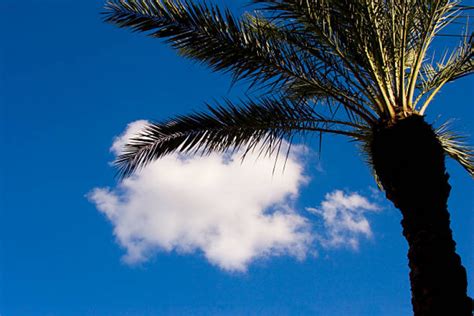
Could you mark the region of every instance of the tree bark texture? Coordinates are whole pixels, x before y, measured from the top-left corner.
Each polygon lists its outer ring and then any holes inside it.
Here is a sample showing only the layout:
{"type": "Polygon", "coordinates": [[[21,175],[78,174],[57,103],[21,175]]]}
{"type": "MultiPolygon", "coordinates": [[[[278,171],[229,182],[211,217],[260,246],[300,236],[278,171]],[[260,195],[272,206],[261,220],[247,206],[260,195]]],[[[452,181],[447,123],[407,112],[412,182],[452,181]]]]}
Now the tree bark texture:
{"type": "Polygon", "coordinates": [[[408,254],[413,310],[415,316],[431,316],[435,315],[454,316],[472,316],[473,301],[467,295],[467,275],[459,256],[455,251],[455,244],[450,227],[450,217],[447,207],[447,202],[451,187],[448,182],[449,175],[446,173],[444,152],[431,125],[427,124],[422,116],[413,115],[388,126],[381,124],[374,131],[371,147],[374,168],[387,196],[402,213],[403,234],[408,242],[409,248],[408,254]]]}

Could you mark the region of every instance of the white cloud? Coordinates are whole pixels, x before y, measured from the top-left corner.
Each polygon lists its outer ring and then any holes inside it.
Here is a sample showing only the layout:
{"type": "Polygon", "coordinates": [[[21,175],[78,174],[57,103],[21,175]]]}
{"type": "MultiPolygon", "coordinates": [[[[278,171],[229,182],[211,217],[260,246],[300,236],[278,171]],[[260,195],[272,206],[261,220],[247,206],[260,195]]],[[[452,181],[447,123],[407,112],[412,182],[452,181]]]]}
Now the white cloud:
{"type": "MultiPolygon", "coordinates": [[[[347,247],[357,249],[361,237],[371,238],[372,232],[365,213],[378,210],[377,206],[356,193],[346,194],[337,190],[327,194],[319,208],[306,208],[312,213],[322,218],[323,225],[316,231],[310,221],[296,212],[293,205],[301,187],[309,180],[304,174],[303,165],[299,156],[307,152],[305,147],[293,146],[293,151],[287,160],[284,173],[277,171],[283,168],[284,159],[280,159],[273,174],[275,159],[248,153],[245,162],[241,162],[241,152],[230,155],[212,154],[208,156],[194,156],[170,155],[150,164],[133,176],[120,182],[116,188],[96,188],[89,193],[88,197],[113,225],[117,242],[127,251],[123,258],[126,263],[132,264],[144,262],[158,252],[201,253],[210,262],[227,271],[245,271],[250,263],[257,259],[275,256],[287,255],[302,259],[311,251],[316,242],[327,248],[347,247]]],[[[143,120],[130,123],[123,134],[115,138],[111,150],[116,155],[120,154],[126,141],[136,135],[148,122],[143,120]]]]}
{"type": "MultiPolygon", "coordinates": [[[[276,172],[272,175],[274,158],[257,158],[257,154],[249,154],[242,164],[240,152],[229,157],[217,154],[189,157],[171,155],[150,164],[137,174],[122,181],[116,189],[96,188],[88,196],[94,202],[99,210],[112,222],[118,243],[126,249],[124,260],[128,263],[137,263],[145,261],[157,251],[188,253],[200,252],[212,263],[227,271],[244,271],[251,262],[259,258],[282,255],[290,255],[300,259],[305,257],[313,241],[309,222],[293,210],[292,205],[301,185],[306,182],[301,161],[292,154],[287,161],[284,173],[276,172]]],[[[115,140],[111,150],[117,155],[126,141],[135,134],[145,125],[147,121],[138,121],[129,125],[127,131],[115,140]]]]}
{"type": "Polygon", "coordinates": [[[307,208],[308,211],[322,218],[323,226],[323,232],[318,234],[316,238],[323,247],[330,248],[349,247],[353,249],[358,249],[359,245],[359,241],[361,237],[372,238],[372,232],[366,213],[371,212],[375,212],[380,210],[379,206],[370,202],[364,197],[356,193],[346,194],[338,189],[332,192],[325,195],[325,199],[321,204],[319,208],[307,208]]]}

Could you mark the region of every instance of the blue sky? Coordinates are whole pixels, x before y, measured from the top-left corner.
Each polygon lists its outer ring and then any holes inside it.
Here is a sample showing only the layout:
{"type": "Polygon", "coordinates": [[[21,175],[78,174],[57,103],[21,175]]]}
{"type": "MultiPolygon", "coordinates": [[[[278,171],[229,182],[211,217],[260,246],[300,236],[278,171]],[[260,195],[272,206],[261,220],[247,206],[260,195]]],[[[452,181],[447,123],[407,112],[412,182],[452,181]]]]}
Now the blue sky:
{"type": "MultiPolygon", "coordinates": [[[[324,139],[322,157],[317,158],[315,142],[309,141],[302,154],[289,159],[293,166],[282,179],[262,180],[260,188],[267,200],[249,199],[245,205],[256,212],[236,217],[246,246],[237,247],[240,251],[213,250],[234,240],[224,233],[217,240],[195,241],[203,236],[199,228],[193,235],[197,218],[184,226],[183,217],[175,220],[179,229],[165,236],[157,235],[155,229],[167,229],[158,219],[155,226],[139,226],[151,230],[145,235],[134,236],[146,242],[140,253],[147,258],[127,261],[126,256],[136,244],[134,238],[127,239],[126,233],[134,219],[134,208],[125,202],[106,210],[97,203],[114,197],[148,205],[151,212],[168,215],[160,205],[167,201],[168,208],[180,215],[201,211],[206,213],[217,204],[208,200],[227,196],[219,191],[198,203],[189,201],[194,189],[200,187],[204,176],[192,158],[187,165],[178,159],[168,160],[168,167],[156,166],[164,185],[150,188],[142,177],[128,187],[120,186],[109,163],[115,157],[110,148],[131,122],[165,118],[203,108],[203,102],[224,97],[235,98],[242,95],[242,84],[229,90],[230,82],[227,76],[210,72],[201,66],[177,57],[173,51],[158,41],[104,24],[99,15],[103,1],[73,1],[69,0],[23,1],[3,0],[0,4],[2,41],[0,48],[0,134],[3,151],[0,158],[0,316],[57,315],[240,315],[406,315],[411,311],[405,241],[401,235],[400,214],[379,194],[374,194],[375,183],[357,148],[345,139],[331,136],[324,139]],[[369,203],[353,208],[358,223],[365,219],[371,227],[352,232],[349,227],[331,226],[321,215],[331,200],[328,195],[337,190],[344,192],[343,197],[359,197],[369,203]],[[187,206],[186,213],[167,190],[176,174],[167,172],[189,170],[186,192],[176,192],[187,206]],[[289,212],[272,218],[258,207],[283,208],[289,212]],[[143,185],[150,192],[145,200],[130,193],[143,185]],[[286,239],[271,236],[261,241],[263,233],[279,230],[286,239]],[[105,190],[102,198],[90,198],[94,189],[105,190]],[[332,243],[334,236],[343,238],[339,245],[332,243]],[[247,227],[257,227],[255,236],[248,231],[247,227]],[[149,200],[156,193],[160,201],[149,200]],[[188,239],[179,237],[184,230],[188,239]],[[349,242],[357,240],[357,248],[349,242]]],[[[468,271],[469,293],[474,296],[473,182],[458,165],[447,160],[453,188],[449,203],[457,248],[468,271]]],[[[464,133],[473,135],[473,78],[466,78],[445,88],[432,105],[429,120],[456,118],[455,126],[464,133]]],[[[249,183],[244,171],[236,173],[238,180],[232,181],[218,156],[214,161],[204,161],[236,195],[255,190],[239,191],[249,183]]],[[[225,216],[202,223],[204,228],[231,229],[225,216]]],[[[266,175],[263,167],[258,169],[259,178],[266,175]]],[[[241,170],[252,170],[251,163],[241,170]]]]}

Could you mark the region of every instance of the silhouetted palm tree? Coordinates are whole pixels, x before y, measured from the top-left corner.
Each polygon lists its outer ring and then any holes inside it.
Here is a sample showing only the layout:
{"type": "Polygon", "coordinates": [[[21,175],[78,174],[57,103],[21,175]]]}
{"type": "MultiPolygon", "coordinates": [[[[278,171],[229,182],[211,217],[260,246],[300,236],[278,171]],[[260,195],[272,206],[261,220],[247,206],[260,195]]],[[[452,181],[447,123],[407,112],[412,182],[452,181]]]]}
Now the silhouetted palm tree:
{"type": "Polygon", "coordinates": [[[413,307],[415,315],[471,315],[472,301],[467,295],[466,272],[456,251],[452,237],[447,202],[450,188],[444,162],[446,154],[458,161],[470,174],[474,174],[473,152],[445,127],[435,130],[425,121],[424,114],[434,97],[445,84],[474,72],[473,37],[466,32],[461,36],[464,40],[448,54],[435,59],[429,47],[442,29],[462,24],[470,7],[448,0],[255,0],[254,12],[236,19],[230,11],[197,1],[160,0],[111,0],[106,5],[105,20],[118,26],[144,32],[153,37],[163,38],[183,56],[202,62],[214,70],[231,73],[235,80],[249,80],[263,95],[257,99],[242,101],[238,104],[226,100],[223,105],[209,106],[208,112],[176,117],[163,123],[151,124],[136,138],[130,141],[116,163],[122,175],[127,176],[152,161],[172,152],[222,152],[235,148],[257,149],[270,153],[278,150],[282,140],[311,132],[345,135],[361,144],[377,180],[395,206],[402,212],[403,233],[409,244],[409,260],[413,307]]]}

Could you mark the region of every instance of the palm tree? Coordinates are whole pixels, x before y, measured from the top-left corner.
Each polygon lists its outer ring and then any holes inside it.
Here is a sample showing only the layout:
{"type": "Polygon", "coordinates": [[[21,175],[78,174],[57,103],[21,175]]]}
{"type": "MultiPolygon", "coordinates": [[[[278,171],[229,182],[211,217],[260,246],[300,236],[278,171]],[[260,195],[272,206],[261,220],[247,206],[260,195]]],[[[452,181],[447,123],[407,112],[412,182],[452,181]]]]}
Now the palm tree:
{"type": "Polygon", "coordinates": [[[154,160],[172,152],[189,153],[221,152],[243,148],[247,151],[257,149],[269,154],[277,152],[283,140],[292,141],[295,137],[313,132],[319,135],[329,133],[347,136],[361,144],[378,184],[402,214],[403,233],[409,244],[408,254],[414,315],[471,315],[472,301],[467,295],[466,272],[455,250],[447,205],[450,188],[445,167],[445,154],[455,159],[473,176],[474,172],[473,151],[462,143],[460,138],[444,126],[435,130],[425,119],[424,114],[435,96],[445,84],[472,73],[474,69],[473,37],[466,32],[460,35],[462,42],[438,59],[432,51],[432,43],[441,30],[462,24],[470,7],[453,0],[255,0],[255,11],[237,18],[229,11],[210,4],[188,0],[109,0],[105,10],[105,20],[118,26],[146,33],[152,37],[163,38],[181,55],[203,63],[216,71],[228,72],[236,80],[247,80],[262,95],[258,98],[242,100],[237,103],[227,100],[221,105],[208,106],[208,111],[179,117],[147,126],[138,137],[130,141],[116,163],[122,176],[127,176],[154,160]]]}

